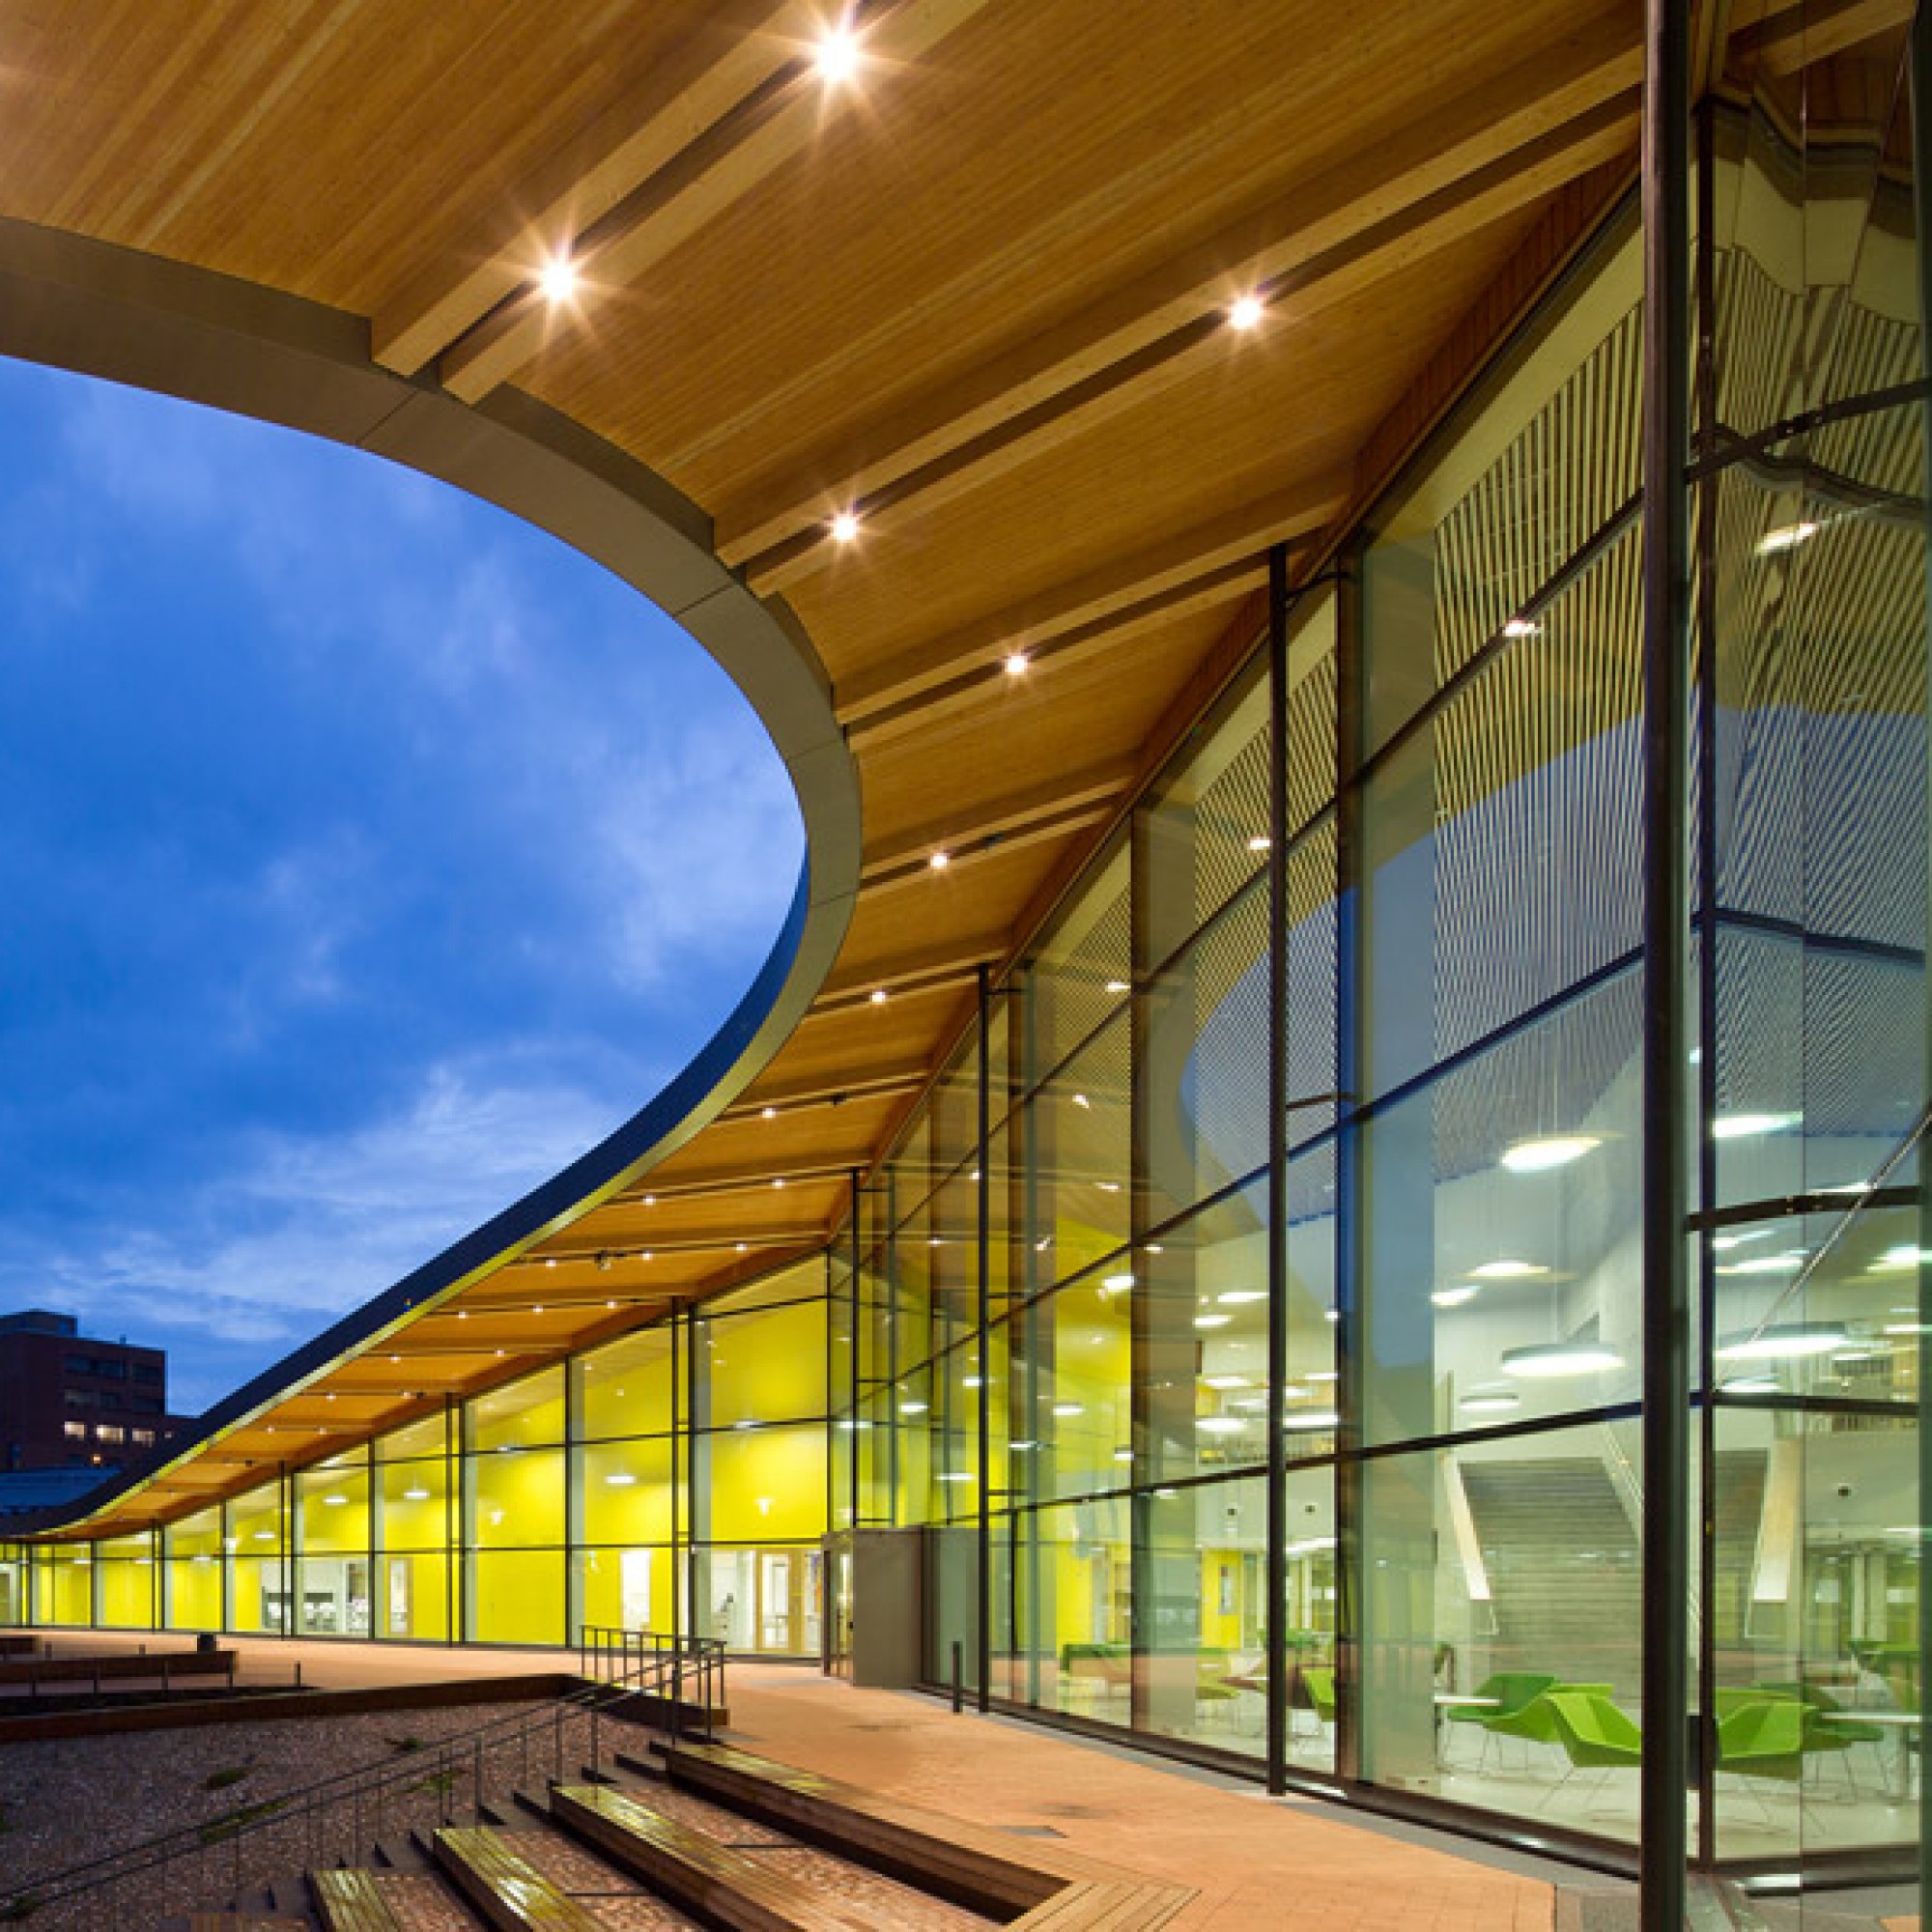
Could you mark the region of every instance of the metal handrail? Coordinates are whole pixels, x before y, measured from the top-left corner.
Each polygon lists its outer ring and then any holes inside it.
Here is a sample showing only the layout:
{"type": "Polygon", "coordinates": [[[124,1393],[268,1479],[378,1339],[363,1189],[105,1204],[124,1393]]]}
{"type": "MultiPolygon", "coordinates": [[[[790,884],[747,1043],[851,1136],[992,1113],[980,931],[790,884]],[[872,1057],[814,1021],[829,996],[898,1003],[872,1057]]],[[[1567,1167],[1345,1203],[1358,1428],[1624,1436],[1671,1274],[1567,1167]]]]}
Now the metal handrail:
{"type": "Polygon", "coordinates": [[[600,1720],[604,1714],[647,1698],[658,1698],[673,1739],[686,1731],[687,1691],[698,1704],[696,1726],[708,1741],[723,1698],[724,1649],[721,1640],[584,1625],[576,1647],[582,1687],[539,1711],[497,1719],[417,1749],[341,1772],[308,1785],[122,1848],[0,1894],[0,1923],[54,1922],[43,1917],[86,1897],[95,1916],[104,1890],[140,1879],[145,1889],[140,1908],[157,1918],[175,1911],[207,1909],[213,1889],[234,1899],[243,1888],[243,1841],[260,1842],[275,1833],[293,1834],[296,1850],[277,1849],[275,1870],[325,1865],[347,1822],[350,1856],[362,1857],[369,1838],[383,1835],[385,1806],[391,1829],[415,1824],[411,1811],[430,1812],[433,1825],[457,1823],[456,1790],[468,1779],[468,1814],[476,1819],[490,1797],[491,1776],[506,1747],[517,1750],[514,1784],[529,1778],[531,1740],[549,1733],[553,1776],[562,1776],[565,1723],[587,1718],[590,1727],[588,1761],[594,1771],[603,1765],[600,1720]],[[179,1902],[171,1896],[178,1873],[185,1876],[188,1896],[179,1902]],[[426,1794],[434,1804],[410,1806],[410,1797],[426,1794]]]}

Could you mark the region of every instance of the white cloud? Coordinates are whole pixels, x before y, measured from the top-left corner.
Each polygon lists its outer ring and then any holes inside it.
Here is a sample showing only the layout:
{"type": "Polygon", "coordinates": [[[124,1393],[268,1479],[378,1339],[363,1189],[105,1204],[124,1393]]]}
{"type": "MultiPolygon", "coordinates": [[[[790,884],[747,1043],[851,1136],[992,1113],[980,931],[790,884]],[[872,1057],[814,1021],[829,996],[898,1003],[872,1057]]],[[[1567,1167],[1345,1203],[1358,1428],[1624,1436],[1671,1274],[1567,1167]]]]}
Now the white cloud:
{"type": "Polygon", "coordinates": [[[92,1230],[87,1250],[19,1249],[0,1266],[0,1299],[73,1312],[89,1332],[130,1335],[173,1350],[172,1399],[177,1407],[200,1408],[412,1270],[591,1146],[613,1126],[632,1103],[559,1085],[483,1084],[459,1065],[434,1068],[408,1105],[355,1132],[336,1138],[265,1135],[226,1179],[210,1182],[180,1203],[173,1222],[105,1222],[92,1230]],[[216,1360],[211,1345],[229,1345],[216,1360]]]}

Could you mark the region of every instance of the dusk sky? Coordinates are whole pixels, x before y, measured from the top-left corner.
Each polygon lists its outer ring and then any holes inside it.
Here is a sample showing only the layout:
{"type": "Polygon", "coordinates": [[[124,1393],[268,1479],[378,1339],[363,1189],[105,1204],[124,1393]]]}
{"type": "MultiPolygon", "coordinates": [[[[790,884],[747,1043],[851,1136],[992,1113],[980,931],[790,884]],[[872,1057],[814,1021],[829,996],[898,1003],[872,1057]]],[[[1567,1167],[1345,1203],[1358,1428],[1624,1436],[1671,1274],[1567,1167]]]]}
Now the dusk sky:
{"type": "Polygon", "coordinates": [[[174,1407],[201,1409],[589,1147],[662,1087],[710,1036],[754,975],[784,918],[803,846],[783,767],[734,687],[672,623],[598,567],[513,518],[379,459],[175,402],[0,359],[0,1309],[42,1305],[76,1315],[87,1331],[167,1348],[174,1407]]]}

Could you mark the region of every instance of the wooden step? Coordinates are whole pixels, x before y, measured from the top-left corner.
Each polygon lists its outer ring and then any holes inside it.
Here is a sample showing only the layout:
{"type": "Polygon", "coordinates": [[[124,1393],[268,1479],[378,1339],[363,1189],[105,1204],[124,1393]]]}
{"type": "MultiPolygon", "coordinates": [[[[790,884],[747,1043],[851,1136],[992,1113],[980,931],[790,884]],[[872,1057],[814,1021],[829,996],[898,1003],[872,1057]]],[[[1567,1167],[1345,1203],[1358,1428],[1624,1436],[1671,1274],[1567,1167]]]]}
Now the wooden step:
{"type": "Polygon", "coordinates": [[[557,1786],[551,1794],[551,1810],[556,1821],[666,1899],[729,1932],[878,1932],[875,1922],[712,1837],[649,1808],[646,1804],[607,1785],[557,1786]]]}
{"type": "Polygon", "coordinates": [[[309,1888],[326,1932],[405,1932],[401,1921],[383,1896],[371,1871],[354,1868],[315,1870],[308,1875],[309,1888]]]}
{"type": "Polygon", "coordinates": [[[438,1865],[458,1891],[495,1932],[607,1932],[599,1919],[515,1853],[502,1834],[488,1827],[447,1827],[435,1832],[433,1844],[438,1865]]]}

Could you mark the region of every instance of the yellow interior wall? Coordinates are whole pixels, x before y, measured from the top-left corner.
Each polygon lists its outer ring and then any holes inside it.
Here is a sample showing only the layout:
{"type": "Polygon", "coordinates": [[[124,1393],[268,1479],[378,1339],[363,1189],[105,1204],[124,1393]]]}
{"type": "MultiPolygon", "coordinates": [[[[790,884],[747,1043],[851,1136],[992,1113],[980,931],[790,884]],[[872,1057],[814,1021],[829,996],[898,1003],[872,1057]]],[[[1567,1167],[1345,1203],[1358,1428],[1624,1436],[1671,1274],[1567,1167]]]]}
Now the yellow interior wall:
{"type": "Polygon", "coordinates": [[[104,1627],[151,1629],[154,1621],[153,1594],[154,1577],[152,1566],[132,1559],[117,1559],[100,1563],[100,1621],[104,1627]]]}
{"type": "Polygon", "coordinates": [[[827,1464],[825,1433],[821,1425],[717,1433],[710,1437],[709,1541],[716,1543],[758,1543],[820,1538],[825,1532],[827,1464]]]}
{"type": "Polygon", "coordinates": [[[367,1477],[359,1474],[301,1484],[298,1506],[302,1550],[322,1554],[355,1553],[368,1549],[370,1529],[367,1477]],[[345,1500],[340,1505],[329,1505],[328,1496],[340,1496],[345,1500]]]}
{"type": "Polygon", "coordinates": [[[87,1556],[76,1562],[73,1553],[65,1548],[56,1548],[43,1579],[45,1586],[42,1592],[42,1616],[43,1621],[63,1626],[85,1626],[92,1622],[92,1562],[87,1556]]]}
{"type": "Polygon", "coordinates": [[[590,1445],[581,1451],[582,1541],[587,1544],[668,1544],[672,1533],[671,1444],[666,1440],[590,1445]],[[611,1477],[630,1478],[629,1485],[612,1485],[611,1477]]]}
{"type": "Polygon", "coordinates": [[[827,1333],[826,1304],[816,1301],[712,1321],[703,1333],[710,1346],[699,1345],[699,1368],[708,1379],[710,1424],[721,1429],[744,1420],[763,1422],[825,1414],[828,1406],[825,1382],[827,1333]]]}
{"type": "Polygon", "coordinates": [[[561,1546],[566,1540],[565,1504],[565,1453],[560,1448],[492,1454],[475,1458],[471,1463],[474,1502],[471,1529],[472,1542],[479,1547],[527,1547],[561,1546]]]}
{"type": "Polygon", "coordinates": [[[447,1540],[445,1463],[437,1462],[396,1463],[383,1470],[382,1545],[386,1549],[442,1549],[447,1540]],[[421,1496],[411,1495],[416,1491],[427,1492],[421,1496]]]}
{"type": "Polygon", "coordinates": [[[219,1631],[223,1626],[221,1566],[216,1558],[198,1561],[192,1558],[171,1561],[167,1566],[167,1628],[219,1631]]]}
{"type": "MultiPolygon", "coordinates": [[[[622,1550],[590,1548],[580,1552],[582,1615],[584,1624],[609,1629],[634,1627],[625,1624],[622,1589],[622,1550]]],[[[646,1629],[668,1633],[673,1626],[674,1565],[669,1548],[660,1547],[653,1548],[649,1583],[649,1617],[646,1629]]]]}
{"type": "Polygon", "coordinates": [[[566,1609],[564,1561],[562,1550],[519,1550],[510,1552],[478,1551],[472,1554],[474,1585],[474,1636],[477,1640],[555,1645],[565,1641],[566,1609]]]}
{"type": "Polygon", "coordinates": [[[239,1555],[231,1560],[233,1627],[237,1632],[259,1633],[282,1628],[268,1621],[264,1602],[265,1594],[288,1595],[290,1563],[283,1559],[239,1555]]]}

